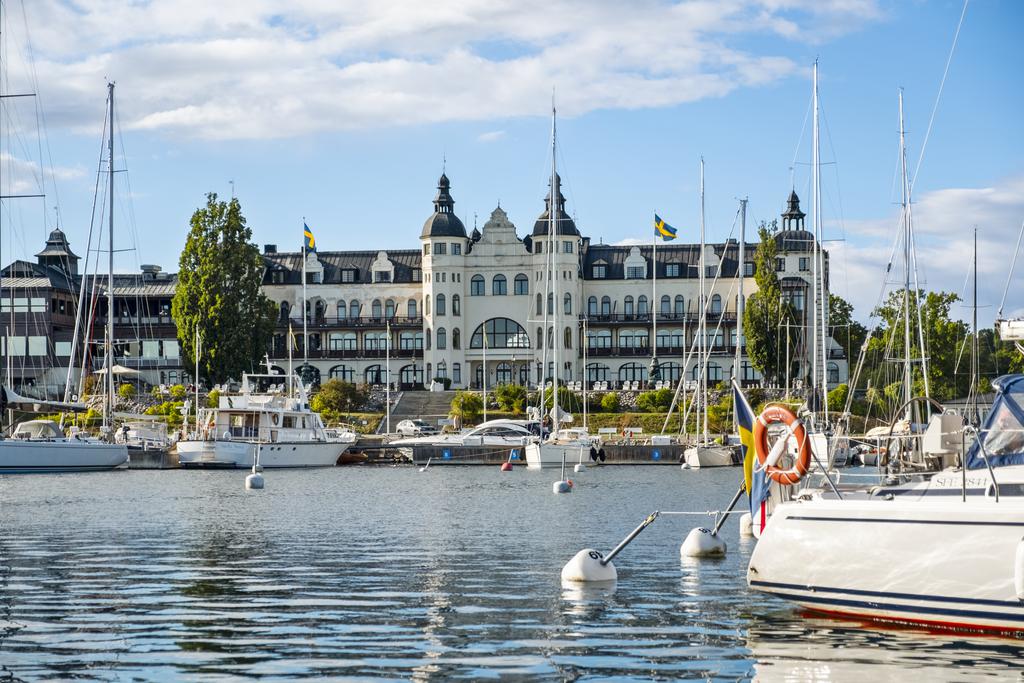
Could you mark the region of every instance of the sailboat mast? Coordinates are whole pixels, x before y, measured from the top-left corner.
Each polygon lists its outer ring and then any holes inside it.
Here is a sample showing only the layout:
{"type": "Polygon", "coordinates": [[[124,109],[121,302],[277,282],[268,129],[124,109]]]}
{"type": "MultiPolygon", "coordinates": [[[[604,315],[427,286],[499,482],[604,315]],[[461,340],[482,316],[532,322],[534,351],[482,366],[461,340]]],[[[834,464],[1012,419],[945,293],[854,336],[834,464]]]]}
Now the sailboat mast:
{"type": "Polygon", "coordinates": [[[699,287],[700,315],[698,332],[699,336],[698,345],[699,356],[698,360],[700,377],[699,386],[700,396],[697,401],[699,410],[698,419],[702,414],[703,424],[703,440],[706,444],[708,437],[707,392],[707,364],[705,356],[706,338],[706,312],[705,275],[705,204],[704,181],[704,161],[702,156],[700,162],[700,242],[699,265],[699,287]]]}
{"type": "Polygon", "coordinates": [[[819,375],[818,339],[819,295],[818,285],[821,275],[818,254],[819,244],[819,195],[820,170],[818,90],[817,83],[817,61],[814,61],[812,75],[812,106],[813,110],[812,127],[812,194],[811,198],[812,204],[811,216],[813,237],[812,256],[813,265],[812,278],[812,297],[811,362],[811,392],[807,402],[812,414],[816,412],[816,406],[823,383],[819,375]]]}
{"type": "Polygon", "coordinates": [[[903,102],[903,92],[902,87],[899,91],[899,108],[900,150],[902,181],[901,185],[902,197],[902,205],[904,253],[904,290],[903,305],[905,354],[904,363],[904,399],[907,405],[905,416],[909,420],[911,416],[912,383],[910,301],[911,239],[909,213],[910,198],[906,151],[903,102]]]}
{"type": "Polygon", "coordinates": [[[113,236],[114,226],[114,138],[113,134],[114,118],[114,83],[110,82],[108,86],[109,114],[108,149],[108,189],[109,193],[108,238],[108,310],[105,348],[106,390],[106,397],[104,405],[103,426],[108,427],[112,426],[114,380],[113,379],[113,356],[114,300],[113,256],[114,252],[113,236]]]}
{"type": "MultiPolygon", "coordinates": [[[[737,323],[736,330],[736,346],[734,368],[734,378],[742,385],[741,363],[743,342],[743,330],[745,303],[744,298],[745,258],[745,230],[746,210],[748,198],[740,199],[740,236],[737,262],[738,294],[736,308],[737,323]]],[[[733,410],[734,422],[734,429],[736,426],[736,406],[733,410]]]]}
{"type": "Polygon", "coordinates": [[[977,393],[979,384],[979,347],[977,313],[977,274],[977,225],[974,230],[973,275],[973,314],[972,325],[973,333],[971,375],[971,385],[968,395],[971,399],[970,411],[971,419],[979,422],[978,406],[979,402],[977,393]]]}
{"type": "Polygon", "coordinates": [[[556,117],[556,110],[553,97],[552,104],[552,137],[551,160],[551,194],[549,216],[550,223],[549,238],[549,252],[551,267],[549,274],[552,280],[552,299],[553,311],[552,315],[553,327],[552,339],[554,368],[553,377],[553,411],[552,434],[557,434],[560,422],[560,409],[558,403],[558,380],[560,372],[560,359],[558,339],[560,335],[559,318],[558,312],[559,308],[558,279],[556,271],[557,224],[558,200],[559,191],[556,166],[556,142],[557,138],[556,117]]]}

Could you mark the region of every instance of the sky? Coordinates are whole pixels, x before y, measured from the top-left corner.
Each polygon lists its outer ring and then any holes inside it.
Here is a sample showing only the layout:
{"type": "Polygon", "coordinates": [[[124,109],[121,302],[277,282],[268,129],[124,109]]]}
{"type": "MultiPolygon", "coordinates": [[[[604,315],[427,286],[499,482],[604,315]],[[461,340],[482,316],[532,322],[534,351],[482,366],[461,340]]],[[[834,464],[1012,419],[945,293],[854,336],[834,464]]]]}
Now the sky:
{"type": "MultiPolygon", "coordinates": [[[[961,0],[730,0],[704,1],[504,0],[353,2],[330,0],[36,0],[2,3],[2,87],[5,93],[35,92],[36,97],[7,99],[0,125],[0,193],[45,194],[46,198],[4,200],[0,228],[1,259],[32,258],[58,220],[80,256],[86,249],[102,148],[107,81],[116,84],[115,243],[117,270],[127,271],[149,262],[175,272],[191,215],[210,192],[238,197],[256,242],[297,251],[305,219],[323,250],[415,249],[443,167],[451,181],[456,211],[469,229],[484,222],[499,202],[524,236],[542,209],[549,174],[552,95],[558,110],[558,165],[569,207],[584,235],[608,243],[650,241],[654,211],[678,229],[681,241],[697,241],[700,217],[699,162],[704,158],[707,240],[735,237],[738,198],[748,197],[748,239],[759,222],[777,217],[794,188],[809,211],[811,64],[819,62],[823,231],[832,257],[831,290],[855,304],[855,316],[865,321],[881,296],[900,223],[898,92],[903,89],[920,286],[966,294],[973,227],[979,232],[979,318],[989,325],[999,305],[1024,212],[1024,41],[1024,4],[1014,0],[974,0],[967,8],[938,103],[937,96],[964,6],[961,0]]],[[[1024,314],[1024,262],[1011,281],[1005,314],[1024,314]]],[[[969,320],[970,309],[958,305],[953,314],[969,320]]]]}

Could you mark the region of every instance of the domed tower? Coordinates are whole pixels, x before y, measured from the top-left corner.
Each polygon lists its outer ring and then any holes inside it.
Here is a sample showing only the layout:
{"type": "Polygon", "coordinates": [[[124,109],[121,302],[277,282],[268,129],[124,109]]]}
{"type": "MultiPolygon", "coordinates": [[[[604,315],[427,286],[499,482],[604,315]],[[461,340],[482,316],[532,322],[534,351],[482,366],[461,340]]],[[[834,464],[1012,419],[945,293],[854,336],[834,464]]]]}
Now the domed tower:
{"type": "Polygon", "coordinates": [[[36,255],[38,264],[59,268],[70,275],[78,275],[78,262],[80,258],[71,251],[65,233],[57,227],[50,234],[43,250],[36,255]]]}
{"type": "Polygon", "coordinates": [[[428,386],[434,377],[452,377],[452,364],[450,360],[454,328],[460,328],[461,301],[464,297],[462,277],[463,259],[469,242],[464,224],[454,213],[454,201],[450,192],[450,181],[443,172],[438,181],[433,214],[425,221],[420,237],[422,248],[422,297],[424,348],[424,383],[428,386]]]}
{"type": "MultiPolygon", "coordinates": [[[[581,236],[574,221],[566,211],[560,176],[555,173],[553,187],[545,198],[545,209],[536,220],[531,236],[530,247],[533,254],[533,266],[539,283],[532,312],[537,320],[548,314],[549,327],[553,327],[552,318],[557,306],[558,330],[552,330],[549,338],[558,345],[560,367],[558,377],[561,382],[578,379],[577,347],[580,342],[579,319],[582,298],[581,257],[581,236]],[[549,301],[541,304],[544,291],[548,291],[549,301]],[[552,195],[556,198],[552,209],[552,195]]],[[[550,377],[550,372],[545,368],[543,378],[550,377]]],[[[553,362],[549,350],[549,363],[553,362]]]]}

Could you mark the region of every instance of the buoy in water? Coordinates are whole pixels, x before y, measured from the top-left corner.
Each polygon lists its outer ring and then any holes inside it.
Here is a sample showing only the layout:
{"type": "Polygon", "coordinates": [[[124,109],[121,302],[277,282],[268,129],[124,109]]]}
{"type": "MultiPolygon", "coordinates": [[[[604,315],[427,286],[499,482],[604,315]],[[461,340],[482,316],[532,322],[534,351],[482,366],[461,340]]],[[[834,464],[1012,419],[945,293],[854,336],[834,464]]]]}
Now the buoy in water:
{"type": "Polygon", "coordinates": [[[741,536],[754,536],[752,517],[749,512],[743,514],[740,518],[739,526],[741,536]]]}
{"type": "Polygon", "coordinates": [[[609,561],[602,565],[603,555],[595,549],[588,548],[580,551],[563,567],[561,574],[562,582],[588,583],[593,582],[612,582],[617,580],[617,572],[613,564],[609,561]]]}
{"type": "Polygon", "coordinates": [[[245,487],[247,490],[260,489],[264,488],[264,476],[258,472],[252,472],[245,478],[245,487]]]}
{"type": "Polygon", "coordinates": [[[500,471],[504,472],[513,470],[513,466],[511,462],[506,461],[502,463],[500,467],[500,471]]]}
{"type": "Polygon", "coordinates": [[[582,463],[579,463],[574,466],[574,473],[578,473],[582,472],[586,470],[586,465],[582,463]]]}
{"type": "Polygon", "coordinates": [[[691,468],[690,464],[686,462],[681,463],[681,470],[690,470],[691,468]]]}
{"type": "Polygon", "coordinates": [[[557,481],[553,483],[553,492],[557,494],[560,493],[568,493],[572,491],[572,485],[570,481],[564,480],[557,481]]]}
{"type": "Polygon", "coordinates": [[[681,557],[720,557],[726,555],[726,543],[717,536],[713,534],[711,530],[704,528],[694,528],[688,535],[680,549],[681,557]]]}

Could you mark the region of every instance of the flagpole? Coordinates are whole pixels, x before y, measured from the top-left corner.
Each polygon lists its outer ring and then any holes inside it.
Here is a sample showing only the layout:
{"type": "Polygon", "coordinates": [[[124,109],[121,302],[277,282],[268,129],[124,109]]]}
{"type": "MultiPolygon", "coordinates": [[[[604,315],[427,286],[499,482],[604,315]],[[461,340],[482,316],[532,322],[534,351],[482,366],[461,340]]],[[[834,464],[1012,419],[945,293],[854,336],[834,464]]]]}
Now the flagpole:
{"type": "MultiPolygon", "coordinates": [[[[658,303],[656,291],[657,266],[656,255],[656,247],[658,236],[656,232],[652,242],[652,267],[653,271],[652,290],[652,321],[653,325],[652,336],[652,361],[651,366],[652,374],[658,372],[657,351],[657,317],[658,303]]],[[[656,378],[649,376],[649,381],[652,385],[656,378]]]]}
{"type": "Polygon", "coordinates": [[[386,426],[386,433],[391,434],[391,429],[390,386],[390,350],[391,336],[390,319],[386,323],[387,338],[386,341],[386,426]]]}

